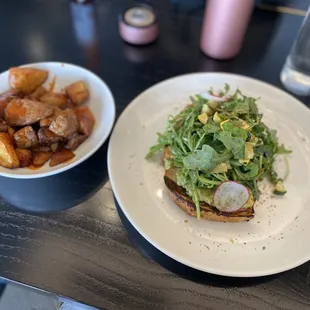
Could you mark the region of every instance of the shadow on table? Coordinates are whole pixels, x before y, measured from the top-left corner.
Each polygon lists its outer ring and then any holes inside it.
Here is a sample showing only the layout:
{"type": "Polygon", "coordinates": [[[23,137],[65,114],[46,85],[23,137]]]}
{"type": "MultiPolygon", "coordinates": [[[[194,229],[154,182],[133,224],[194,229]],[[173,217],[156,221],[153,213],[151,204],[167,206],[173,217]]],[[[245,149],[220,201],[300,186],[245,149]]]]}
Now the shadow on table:
{"type": "Polygon", "coordinates": [[[157,249],[143,237],[141,235],[133,226],[126,217],[119,206],[115,199],[115,203],[122,222],[126,229],[132,242],[145,254],[163,267],[174,273],[175,273],[184,278],[196,282],[215,286],[228,287],[239,287],[255,285],[261,284],[269,281],[277,277],[278,275],[267,276],[263,277],[243,278],[231,277],[219,276],[200,271],[187,266],[180,263],[166,255],[157,249]]]}
{"type": "Polygon", "coordinates": [[[97,192],[108,180],[107,163],[107,156],[108,140],[98,151],[87,160],[79,165],[69,170],[49,177],[34,179],[16,179],[0,177],[0,190],[1,200],[6,202],[10,205],[29,212],[54,212],[66,209],[72,207],[85,201],[97,192]]]}

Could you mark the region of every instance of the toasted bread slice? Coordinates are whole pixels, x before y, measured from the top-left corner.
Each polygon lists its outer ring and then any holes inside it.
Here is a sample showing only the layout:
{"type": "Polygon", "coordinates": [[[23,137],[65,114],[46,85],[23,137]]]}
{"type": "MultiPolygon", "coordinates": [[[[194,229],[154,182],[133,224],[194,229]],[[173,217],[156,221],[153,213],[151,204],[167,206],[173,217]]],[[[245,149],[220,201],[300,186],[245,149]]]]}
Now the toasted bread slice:
{"type": "MultiPolygon", "coordinates": [[[[253,205],[250,207],[243,208],[235,212],[222,212],[210,205],[205,202],[200,202],[200,214],[202,218],[213,221],[228,222],[237,222],[248,221],[254,217],[254,205],[255,201],[253,201],[253,205]]],[[[196,217],[197,215],[196,208],[194,203],[191,198],[187,195],[185,189],[177,184],[176,179],[175,169],[173,167],[165,171],[164,181],[169,191],[170,198],[175,202],[175,204],[188,214],[188,215],[196,217]]],[[[171,155],[170,149],[166,146],[163,156],[163,162],[167,159],[171,159],[172,153],[171,155]]]]}

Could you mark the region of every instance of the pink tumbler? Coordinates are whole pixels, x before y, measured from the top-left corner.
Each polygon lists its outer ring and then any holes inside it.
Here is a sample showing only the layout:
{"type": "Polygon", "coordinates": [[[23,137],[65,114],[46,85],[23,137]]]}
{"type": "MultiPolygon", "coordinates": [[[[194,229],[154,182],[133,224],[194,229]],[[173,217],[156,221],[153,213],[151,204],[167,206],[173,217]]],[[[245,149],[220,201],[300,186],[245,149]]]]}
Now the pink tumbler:
{"type": "Polygon", "coordinates": [[[207,55],[216,59],[229,59],[235,57],[240,51],[246,30],[254,5],[254,0],[208,0],[206,5],[200,44],[201,50],[207,55]]]}

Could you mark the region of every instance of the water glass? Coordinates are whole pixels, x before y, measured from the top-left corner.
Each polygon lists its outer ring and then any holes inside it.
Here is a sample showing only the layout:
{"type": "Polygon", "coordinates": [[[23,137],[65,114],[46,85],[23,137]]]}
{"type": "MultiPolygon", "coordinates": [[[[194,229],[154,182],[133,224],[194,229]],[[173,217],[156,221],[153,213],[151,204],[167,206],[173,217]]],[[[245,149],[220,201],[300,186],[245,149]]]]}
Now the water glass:
{"type": "Polygon", "coordinates": [[[294,93],[298,95],[310,95],[310,12],[310,6],[308,12],[303,22],[296,39],[287,58],[281,73],[280,77],[282,82],[287,89],[294,93]]]}

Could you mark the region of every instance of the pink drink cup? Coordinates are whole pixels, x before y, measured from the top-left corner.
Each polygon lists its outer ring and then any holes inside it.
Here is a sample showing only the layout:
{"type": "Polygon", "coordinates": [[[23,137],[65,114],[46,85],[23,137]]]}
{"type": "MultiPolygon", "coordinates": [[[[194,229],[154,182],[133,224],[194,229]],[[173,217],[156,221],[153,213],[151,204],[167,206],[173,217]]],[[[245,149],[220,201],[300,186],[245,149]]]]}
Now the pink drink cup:
{"type": "Polygon", "coordinates": [[[229,59],[235,57],[240,51],[248,23],[249,22],[254,4],[254,0],[208,0],[205,10],[205,14],[202,29],[200,46],[202,51],[209,56],[216,59],[229,59]]]}

